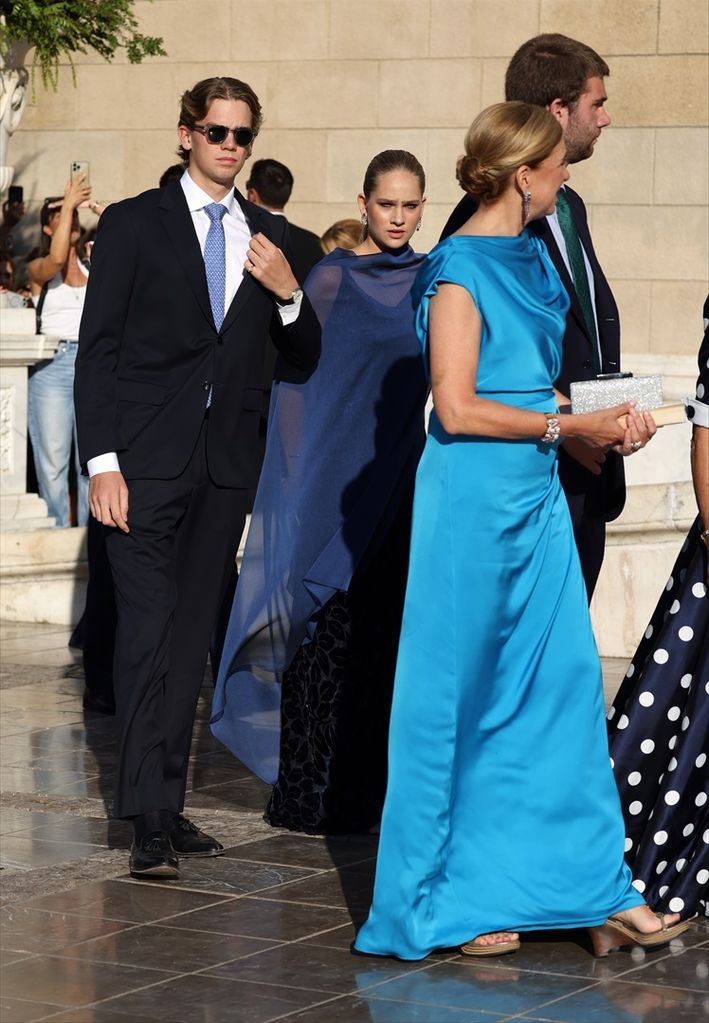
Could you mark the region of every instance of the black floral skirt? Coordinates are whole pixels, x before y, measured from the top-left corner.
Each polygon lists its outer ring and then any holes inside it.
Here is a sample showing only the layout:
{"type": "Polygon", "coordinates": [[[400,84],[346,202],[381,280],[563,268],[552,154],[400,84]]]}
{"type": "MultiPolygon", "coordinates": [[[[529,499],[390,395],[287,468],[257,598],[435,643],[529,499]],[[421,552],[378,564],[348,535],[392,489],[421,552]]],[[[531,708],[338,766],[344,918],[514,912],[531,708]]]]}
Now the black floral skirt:
{"type": "Polygon", "coordinates": [[[366,833],[379,823],[386,789],[388,727],[405,589],[410,533],[410,501],[365,567],[356,574],[348,591],[336,594],[320,612],[312,641],[302,646],[283,678],[281,713],[281,758],[278,778],[265,813],[265,820],[274,826],[312,834],[366,833]]]}

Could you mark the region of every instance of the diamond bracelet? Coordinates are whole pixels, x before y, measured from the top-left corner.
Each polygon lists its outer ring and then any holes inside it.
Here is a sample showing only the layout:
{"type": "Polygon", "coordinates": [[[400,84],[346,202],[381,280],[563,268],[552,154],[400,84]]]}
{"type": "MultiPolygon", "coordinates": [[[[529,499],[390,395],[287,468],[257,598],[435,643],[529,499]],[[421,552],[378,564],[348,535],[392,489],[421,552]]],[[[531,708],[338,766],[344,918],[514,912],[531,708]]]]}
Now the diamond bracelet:
{"type": "Polygon", "coordinates": [[[546,430],[540,439],[541,443],[548,444],[552,444],[559,439],[560,433],[560,421],[558,417],[558,413],[545,413],[546,421],[546,430]]]}

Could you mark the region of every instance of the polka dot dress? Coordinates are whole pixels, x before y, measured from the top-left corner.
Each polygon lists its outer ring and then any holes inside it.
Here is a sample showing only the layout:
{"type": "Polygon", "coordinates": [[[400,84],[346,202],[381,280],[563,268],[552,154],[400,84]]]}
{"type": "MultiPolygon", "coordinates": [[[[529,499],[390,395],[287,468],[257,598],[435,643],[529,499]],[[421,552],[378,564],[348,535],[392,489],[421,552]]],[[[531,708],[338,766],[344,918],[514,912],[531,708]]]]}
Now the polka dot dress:
{"type": "MultiPolygon", "coordinates": [[[[709,915],[709,601],[707,590],[707,551],[699,535],[703,528],[699,516],[692,526],[608,716],[611,757],[620,795],[626,826],[625,853],[637,887],[653,910],[679,912],[684,919],[698,912],[709,915]]],[[[705,333],[700,353],[700,375],[696,397],[704,402],[709,391],[709,333],[705,333]]]]}

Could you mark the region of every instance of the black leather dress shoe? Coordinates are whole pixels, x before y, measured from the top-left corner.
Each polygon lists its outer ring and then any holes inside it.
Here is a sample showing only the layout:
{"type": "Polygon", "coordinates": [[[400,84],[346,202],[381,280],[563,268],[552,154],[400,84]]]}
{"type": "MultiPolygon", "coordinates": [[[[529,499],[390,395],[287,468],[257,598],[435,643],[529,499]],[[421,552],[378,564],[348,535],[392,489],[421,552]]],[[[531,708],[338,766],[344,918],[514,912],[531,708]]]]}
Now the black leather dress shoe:
{"type": "Polygon", "coordinates": [[[177,814],[174,819],[173,827],[169,834],[171,845],[174,852],[181,857],[211,857],[220,855],[224,853],[224,847],[215,839],[205,833],[183,815],[177,814]]]}
{"type": "Polygon", "coordinates": [[[130,874],[136,878],[179,879],[179,869],[178,860],[173,849],[168,833],[164,831],[155,831],[144,836],[140,840],[133,843],[130,855],[130,874]]]}
{"type": "Polygon", "coordinates": [[[85,710],[94,711],[106,715],[113,716],[116,712],[115,701],[111,698],[92,691],[86,686],[83,696],[83,706],[85,710]]]}

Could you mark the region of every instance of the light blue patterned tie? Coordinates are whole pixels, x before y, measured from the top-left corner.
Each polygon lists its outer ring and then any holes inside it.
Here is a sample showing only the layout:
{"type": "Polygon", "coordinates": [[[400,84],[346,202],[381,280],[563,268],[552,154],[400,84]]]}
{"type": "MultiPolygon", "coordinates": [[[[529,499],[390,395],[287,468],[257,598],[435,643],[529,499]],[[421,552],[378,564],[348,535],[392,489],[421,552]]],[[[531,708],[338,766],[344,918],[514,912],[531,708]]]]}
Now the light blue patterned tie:
{"type": "Polygon", "coordinates": [[[226,207],[220,203],[212,203],[203,208],[211,221],[204,246],[204,261],[210,301],[215,327],[219,330],[222,324],[224,317],[226,272],[225,261],[225,237],[222,219],[226,212],[226,207]]]}

